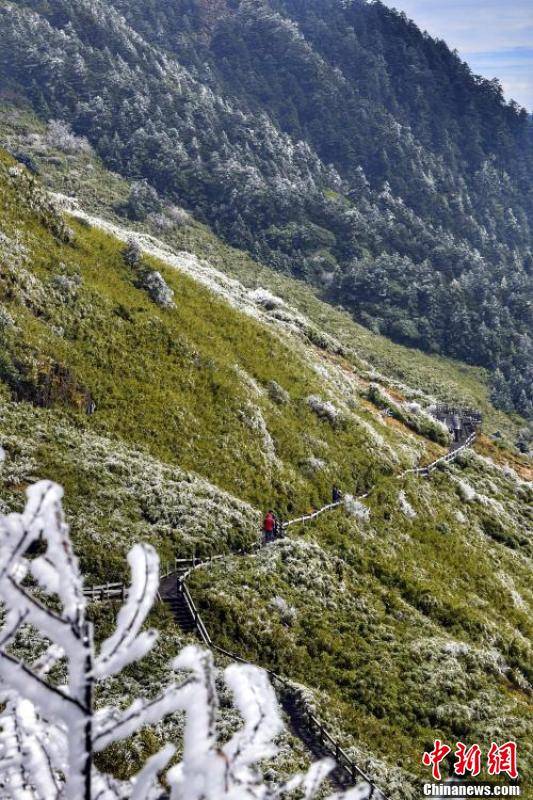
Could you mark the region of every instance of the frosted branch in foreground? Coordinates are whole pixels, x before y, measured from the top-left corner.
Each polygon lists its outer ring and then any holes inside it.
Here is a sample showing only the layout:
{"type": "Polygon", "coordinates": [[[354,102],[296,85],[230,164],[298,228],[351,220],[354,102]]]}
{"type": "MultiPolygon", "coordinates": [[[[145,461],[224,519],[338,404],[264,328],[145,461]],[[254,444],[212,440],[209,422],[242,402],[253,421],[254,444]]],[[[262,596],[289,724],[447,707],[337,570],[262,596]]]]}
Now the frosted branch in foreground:
{"type": "MultiPolygon", "coordinates": [[[[328,761],[318,762],[305,775],[296,775],[278,787],[264,783],[256,764],[276,755],[275,738],[283,728],[276,698],[265,672],[249,665],[230,665],[223,674],[244,724],[226,744],[218,744],[216,728],[218,705],[212,654],[193,646],[184,649],[171,665],[184,676],[154,699],[137,698],[124,710],[94,707],[94,685],[148,654],[158,636],[155,631],[142,629],[157,593],[159,581],[159,559],[153,547],[137,544],[128,555],[132,582],[125,602],[118,614],[115,632],[95,651],[92,628],[87,619],[83,583],[62,511],[62,488],[45,480],[27,489],[28,502],[23,513],[0,516],[0,596],[3,624],[0,635],[0,797],[13,800],[196,800],[280,800],[296,790],[307,800],[314,797],[333,765],[328,761]],[[96,769],[92,755],[177,711],[186,712],[182,762],[170,766],[176,748],[169,743],[149,759],[132,781],[120,782],[96,769]],[[27,664],[17,652],[17,635],[28,625],[38,632],[43,642],[42,655],[27,664]],[[54,667],[60,666],[67,679],[61,685],[53,680],[54,667]],[[40,556],[35,554],[37,540],[42,540],[46,551],[40,556]],[[168,791],[159,784],[159,774],[168,768],[165,778],[168,791]]],[[[354,800],[367,796],[358,788],[343,796],[354,800]]]]}

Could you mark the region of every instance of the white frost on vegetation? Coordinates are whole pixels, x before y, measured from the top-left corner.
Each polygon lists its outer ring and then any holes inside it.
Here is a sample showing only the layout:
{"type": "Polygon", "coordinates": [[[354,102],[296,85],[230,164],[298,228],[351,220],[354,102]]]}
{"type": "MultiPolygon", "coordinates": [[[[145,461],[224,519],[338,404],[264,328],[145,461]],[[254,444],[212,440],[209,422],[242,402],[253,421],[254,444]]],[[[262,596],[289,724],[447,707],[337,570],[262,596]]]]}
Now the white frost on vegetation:
{"type": "Polygon", "coordinates": [[[235,372],[241,381],[251,392],[255,397],[261,397],[265,395],[265,391],[250,374],[239,365],[235,364],[233,368],[235,372]]]}
{"type": "Polygon", "coordinates": [[[175,308],[174,296],[174,292],[165,280],[159,271],[150,271],[143,278],[142,285],[147,291],[152,300],[161,307],[166,308],[175,308]]]}
{"type": "Polygon", "coordinates": [[[267,467],[277,466],[281,463],[276,453],[274,441],[269,431],[261,409],[249,401],[245,408],[241,413],[242,418],[247,427],[259,435],[261,442],[261,451],[267,467]]]}
{"type": "Polygon", "coordinates": [[[285,302],[280,298],[272,293],[268,290],[263,288],[258,288],[249,293],[249,296],[252,301],[258,305],[270,311],[285,306],[285,302]]]}
{"type": "MultiPolygon", "coordinates": [[[[265,672],[250,665],[233,664],[224,670],[224,678],[242,722],[240,728],[225,743],[217,740],[218,699],[212,655],[193,646],[185,648],[173,662],[173,669],[182,676],[155,698],[137,697],[127,708],[94,708],[94,684],[143,658],[152,648],[158,632],[142,629],[159,587],[159,559],[153,547],[136,544],[129,556],[132,579],[126,602],[119,612],[115,631],[96,649],[87,611],[82,579],[62,511],[62,489],[54,483],[43,481],[29,488],[25,512],[0,517],[0,597],[6,609],[0,634],[0,765],[3,797],[21,800],[151,800],[162,795],[159,774],[163,772],[172,800],[279,800],[289,791],[300,790],[302,798],[314,798],[334,764],[328,759],[315,764],[304,774],[296,774],[280,787],[265,783],[257,764],[277,755],[276,739],[284,729],[276,698],[265,672]],[[128,781],[120,781],[98,770],[93,755],[178,711],[186,714],[181,760],[165,772],[177,749],[169,742],[147,760],[143,768],[128,781]],[[29,624],[40,634],[47,649],[37,661],[25,662],[13,647],[17,635],[29,624]],[[26,550],[40,537],[47,548],[44,554],[31,560],[26,550]],[[55,664],[65,666],[66,681],[58,685],[48,675],[55,664]],[[22,584],[30,571],[37,583],[36,590],[22,584]],[[37,596],[39,589],[49,602],[37,596]]],[[[345,799],[361,796],[350,792],[345,799]]]]}
{"type": "Polygon", "coordinates": [[[22,408],[17,404],[0,404],[0,427],[4,432],[2,443],[10,455],[2,467],[2,478],[5,484],[27,483],[40,469],[36,460],[35,442],[54,442],[61,447],[65,468],[76,472],[81,469],[85,480],[99,488],[88,494],[75,512],[76,530],[83,530],[85,539],[102,547],[102,542],[111,543],[115,551],[123,552],[142,537],[157,543],[173,538],[177,530],[184,550],[203,544],[218,550],[233,530],[252,538],[259,525],[259,513],[249,504],[220,489],[201,476],[164,463],[146,453],[89,431],[80,431],[64,422],[51,421],[34,408],[22,408]],[[20,429],[21,421],[26,426],[32,425],[33,437],[9,433],[20,429]],[[101,509],[112,506],[112,523],[101,509]]]}
{"type": "Polygon", "coordinates": [[[272,607],[279,613],[281,621],[290,626],[294,624],[297,616],[297,612],[295,608],[286,601],[283,597],[276,595],[271,602],[272,607]]]}
{"type": "Polygon", "coordinates": [[[501,571],[495,574],[503,588],[508,592],[512,599],[514,606],[518,609],[524,610],[529,612],[529,605],[520,594],[516,588],[512,577],[508,574],[501,571]]]}
{"type": "Polygon", "coordinates": [[[457,483],[460,495],[464,502],[469,503],[477,502],[486,507],[490,507],[497,515],[509,520],[511,524],[514,524],[511,518],[499,501],[483,493],[478,492],[470,483],[463,479],[453,478],[457,483]]]}
{"type": "Polygon", "coordinates": [[[254,318],[284,326],[285,330],[304,332],[309,323],[305,316],[266,289],[249,290],[239,281],[230,277],[203,260],[188,252],[175,252],[164,242],[149,234],[139,232],[85,212],[79,205],[76,199],[56,192],[52,197],[59,208],[88,223],[93,227],[104,231],[119,240],[126,243],[134,241],[143,253],[160,260],[169,266],[187,275],[220,297],[232,307],[254,318]]]}
{"type": "Polygon", "coordinates": [[[307,399],[307,404],[316,415],[321,419],[327,420],[333,425],[338,424],[342,417],[340,410],[330,401],[322,398],[316,395],[310,395],[307,399]]]}
{"type": "Polygon", "coordinates": [[[349,494],[345,494],[344,497],[344,508],[348,514],[363,522],[367,522],[370,518],[370,510],[359,500],[349,494]]]}
{"type": "Polygon", "coordinates": [[[478,495],[476,491],[466,480],[462,479],[457,481],[459,492],[461,497],[464,502],[469,503],[475,501],[478,495]]]}
{"type": "Polygon", "coordinates": [[[302,462],[302,466],[305,473],[312,476],[321,471],[325,469],[327,465],[324,460],[315,456],[310,456],[302,462]]]}
{"type": "Polygon", "coordinates": [[[484,470],[492,473],[501,479],[503,477],[513,484],[522,487],[531,487],[532,483],[521,478],[513,468],[507,462],[502,465],[498,464],[489,457],[471,450],[470,457],[474,462],[478,462],[484,470]]]}
{"type": "Polygon", "coordinates": [[[417,514],[415,510],[409,502],[406,496],[404,491],[400,491],[398,497],[399,505],[402,512],[407,518],[411,519],[416,518],[417,514]]]}
{"type": "Polygon", "coordinates": [[[69,123],[61,120],[51,120],[48,125],[46,136],[46,140],[48,144],[68,154],[76,154],[83,153],[88,154],[92,152],[91,145],[85,137],[79,137],[74,134],[69,123]]]}
{"type": "MultiPolygon", "coordinates": [[[[396,465],[400,459],[393,449],[367,421],[358,415],[352,413],[356,403],[355,398],[361,386],[360,377],[356,375],[356,370],[331,362],[325,368],[322,359],[317,359],[316,349],[309,346],[309,330],[314,327],[307,316],[268,289],[262,287],[251,289],[214,267],[208,262],[186,252],[175,252],[166,244],[155,237],[89,214],[80,208],[76,199],[59,194],[52,194],[53,199],[60,209],[74,215],[123,242],[134,240],[142,252],[160,260],[169,266],[187,275],[227,302],[231,307],[268,325],[275,334],[285,338],[287,333],[295,334],[294,344],[298,344],[302,356],[313,370],[320,369],[322,380],[328,384],[328,391],[336,394],[337,417],[342,413],[343,418],[350,419],[365,430],[384,458],[396,465]]],[[[325,334],[328,349],[338,352],[342,349],[340,342],[325,334]]],[[[373,370],[370,374],[377,379],[387,381],[373,370]]],[[[405,394],[417,394],[407,387],[402,386],[405,394]]],[[[361,364],[367,364],[353,352],[361,364]]]]}
{"type": "MultiPolygon", "coordinates": [[[[361,417],[356,417],[355,420],[357,425],[364,430],[369,437],[371,441],[379,450],[383,456],[387,456],[392,463],[398,463],[399,459],[397,454],[384,438],[368,421],[361,417]]],[[[415,455],[411,454],[413,458],[413,460],[415,455]]]]}

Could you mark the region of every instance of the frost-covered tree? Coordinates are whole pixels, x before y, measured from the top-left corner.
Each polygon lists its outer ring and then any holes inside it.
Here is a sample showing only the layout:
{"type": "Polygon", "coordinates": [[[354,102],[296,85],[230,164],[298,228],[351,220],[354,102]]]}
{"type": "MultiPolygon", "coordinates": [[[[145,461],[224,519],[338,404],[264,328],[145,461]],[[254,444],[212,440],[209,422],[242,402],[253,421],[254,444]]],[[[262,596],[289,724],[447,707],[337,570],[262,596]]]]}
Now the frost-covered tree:
{"type": "Polygon", "coordinates": [[[72,154],[79,153],[89,153],[91,150],[91,146],[85,137],[79,137],[74,134],[69,124],[60,120],[52,120],[48,125],[46,137],[47,142],[51,145],[66,153],[72,154]]]}
{"type": "MultiPolygon", "coordinates": [[[[125,602],[118,614],[115,630],[97,649],[94,644],[81,577],[62,511],[62,488],[44,480],[27,489],[28,501],[23,513],[0,517],[0,598],[4,607],[0,638],[0,797],[15,800],[126,800],[146,800],[165,797],[174,800],[277,800],[298,789],[301,797],[312,799],[332,766],[328,761],[317,762],[305,775],[297,775],[277,787],[264,783],[255,765],[277,752],[273,741],[283,728],[275,696],[264,671],[249,665],[231,665],[224,670],[224,676],[244,724],[226,744],[216,742],[217,697],[211,653],[189,646],[171,664],[183,676],[154,699],[136,698],[128,708],[94,707],[94,685],[120,672],[126,666],[144,657],[155,643],[157,632],[142,629],[159,587],[159,566],[157,554],[149,545],[137,545],[130,551],[131,585],[125,602]],[[124,783],[96,770],[94,754],[177,711],[186,712],[181,763],[173,763],[166,772],[167,794],[157,780],[173,759],[176,749],[169,743],[151,757],[133,780],[124,783]],[[19,638],[30,625],[42,640],[42,649],[31,663],[22,658],[19,638]]],[[[354,789],[346,797],[361,798],[365,793],[354,789]]]]}
{"type": "Polygon", "coordinates": [[[533,126],[527,111],[505,101],[497,85],[473,75],[442,41],[433,41],[384,3],[326,0],[316,3],[279,0],[275,3],[207,3],[203,0],[151,0],[148,15],[146,0],[79,0],[75,3],[17,0],[2,15],[0,59],[11,81],[20,87],[40,117],[65,121],[51,123],[48,140],[72,153],[86,140],[72,135],[66,121],[84,135],[111,169],[136,180],[122,211],[136,221],[147,219],[164,231],[172,214],[164,205],[182,202],[230,243],[249,250],[256,259],[317,285],[329,299],[353,312],[367,327],[411,346],[442,353],[494,371],[499,365],[508,384],[510,401],[521,414],[532,414],[532,380],[522,376],[522,349],[514,338],[530,331],[533,126]],[[262,50],[284,54],[282,70],[278,59],[261,58],[262,50]],[[412,81],[413,71],[426,79],[412,81]],[[451,285],[461,281],[459,294],[451,285]]]}
{"type": "Polygon", "coordinates": [[[129,217],[134,220],[144,220],[149,214],[156,213],[160,213],[162,209],[162,203],[155,188],[150,185],[146,180],[133,182],[125,209],[129,217]]]}

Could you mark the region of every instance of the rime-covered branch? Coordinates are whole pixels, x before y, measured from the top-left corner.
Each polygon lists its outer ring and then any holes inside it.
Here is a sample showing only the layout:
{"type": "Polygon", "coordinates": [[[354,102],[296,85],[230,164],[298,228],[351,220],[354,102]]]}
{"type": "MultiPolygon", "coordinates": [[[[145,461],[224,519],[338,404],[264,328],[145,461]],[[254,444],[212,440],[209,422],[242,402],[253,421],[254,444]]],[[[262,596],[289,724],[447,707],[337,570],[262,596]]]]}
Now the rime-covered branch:
{"type": "Polygon", "coordinates": [[[0,639],[0,796],[13,800],[153,800],[165,796],[175,800],[280,800],[298,788],[304,798],[312,798],[332,767],[328,761],[316,763],[306,775],[297,775],[276,787],[264,783],[256,764],[277,754],[274,740],[283,728],[273,689],[263,671],[248,665],[231,665],[223,674],[244,724],[227,743],[219,746],[216,733],[218,704],[212,653],[188,646],[171,664],[180,677],[155,699],[137,698],[124,710],[107,707],[94,709],[94,685],[148,654],[156,639],[156,631],[142,630],[158,589],[160,564],[155,550],[147,545],[136,545],[128,555],[132,581],[126,601],[119,612],[114,633],[95,651],[91,626],[87,620],[83,583],[62,511],[62,489],[51,482],[41,482],[29,488],[25,512],[0,518],[0,600],[4,609],[0,639]],[[158,775],[169,766],[176,748],[169,743],[149,759],[132,781],[121,782],[96,770],[92,754],[176,712],[186,713],[182,761],[169,767],[165,778],[171,794],[163,795],[158,775]],[[21,658],[17,640],[28,624],[42,636],[43,651],[28,663],[21,658]],[[67,679],[60,684],[53,680],[54,668],[59,665],[67,679]],[[34,543],[41,538],[46,551],[36,556],[34,543]]]}

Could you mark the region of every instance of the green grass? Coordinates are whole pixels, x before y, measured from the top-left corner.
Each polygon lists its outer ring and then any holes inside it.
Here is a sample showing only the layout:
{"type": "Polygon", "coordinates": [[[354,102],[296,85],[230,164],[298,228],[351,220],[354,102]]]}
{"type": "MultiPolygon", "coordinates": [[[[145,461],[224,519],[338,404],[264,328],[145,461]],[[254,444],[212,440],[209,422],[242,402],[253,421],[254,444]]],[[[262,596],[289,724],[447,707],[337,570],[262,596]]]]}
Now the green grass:
{"type": "MultiPolygon", "coordinates": [[[[8,455],[0,473],[2,511],[21,507],[24,487],[38,478],[52,477],[65,486],[67,512],[84,571],[95,581],[123,578],[125,552],[136,540],[152,541],[163,558],[249,549],[257,536],[260,511],[271,505],[290,517],[329,499],[333,482],[354,493],[376,486],[368,502],[370,522],[358,522],[339,511],[293,533],[294,541],[195,575],[191,586],[216,641],[309,687],[319,711],[339,737],[390,790],[397,778],[407,791],[417,791],[421,751],[437,735],[448,741],[518,740],[523,773],[530,777],[530,704],[525,682],[530,676],[530,499],[525,488],[499,469],[467,456],[454,469],[435,473],[430,482],[410,478],[401,484],[393,475],[417,456],[429,459],[441,451],[430,429],[410,430],[414,419],[383,420],[367,398],[371,372],[362,357],[382,371],[388,392],[408,393],[413,389],[478,406],[487,416],[487,430],[499,428],[512,439],[520,422],[490,407],[483,371],[400,347],[356,325],[345,313],[322,303],[308,287],[271,272],[223,243],[196,221],[164,235],[174,246],[193,252],[250,287],[267,287],[307,315],[316,328],[311,338],[267,325],[232,308],[183,273],[148,258],[145,264],[160,271],[175,293],[176,309],[160,309],[136,283],[136,273],[125,264],[118,241],[73,219],[71,241],[41,191],[22,172],[10,177],[13,161],[4,154],[0,158],[1,199],[0,299],[4,322],[0,324],[0,440],[8,455]],[[343,410],[339,424],[317,417],[306,400],[311,394],[330,399],[343,410]],[[323,332],[337,337],[343,345],[343,356],[316,339],[323,332]],[[267,388],[274,379],[288,394],[288,402],[275,402],[267,388]],[[410,520],[400,509],[400,488],[418,515],[410,520]],[[278,596],[296,611],[285,618],[272,600],[278,596]],[[459,481],[468,481],[478,495],[467,503],[459,481]],[[92,416],[84,410],[89,395],[97,406],[92,416]],[[323,468],[309,469],[311,459],[323,459],[323,468]]],[[[110,214],[128,195],[127,183],[106,172],[93,156],[67,156],[45,148],[37,159],[51,188],[77,193],[89,209],[110,214]]],[[[22,142],[37,123],[25,111],[11,112],[0,119],[0,136],[22,142]]],[[[482,441],[479,452],[525,471],[525,462],[511,450],[482,441]]],[[[136,742],[137,753],[153,751],[157,741],[136,742]]],[[[150,674],[150,663],[135,678],[141,685],[150,674]]]]}
{"type": "MultiPolygon", "coordinates": [[[[191,583],[192,592],[217,643],[312,688],[318,710],[345,744],[370,757],[370,772],[380,771],[377,758],[419,776],[412,789],[424,775],[420,753],[437,736],[450,743],[460,740],[480,743],[487,750],[492,740],[515,738],[519,743],[523,781],[527,785],[533,765],[529,742],[531,729],[531,698],[526,686],[531,679],[531,620],[527,610],[531,595],[528,560],[517,560],[513,550],[481,533],[485,507],[480,503],[463,506],[449,472],[438,473],[431,482],[409,479],[403,487],[418,517],[407,521],[398,508],[398,481],[384,479],[369,500],[370,522],[355,524],[339,511],[292,533],[292,541],[278,544],[268,552],[196,572],[191,583]],[[295,611],[289,622],[271,601],[280,596],[295,611]],[[525,600],[523,607],[511,600],[510,586],[525,600]],[[459,507],[468,515],[465,523],[459,525],[455,513],[459,507]]],[[[513,525],[518,530],[527,513],[527,495],[513,508],[513,525]]],[[[475,481],[477,466],[467,464],[453,469],[457,477],[475,481]]],[[[490,477],[499,485],[491,494],[501,499],[513,489],[503,478],[490,477]]]]}
{"type": "MultiPolygon", "coordinates": [[[[0,283],[6,309],[16,322],[16,329],[5,333],[6,348],[12,363],[22,365],[18,372],[30,395],[53,373],[53,365],[62,365],[69,373],[80,397],[87,390],[96,404],[96,413],[90,417],[76,407],[76,390],[59,399],[55,405],[64,416],[85,429],[115,437],[165,462],[201,473],[214,484],[260,506],[268,499],[287,510],[319,502],[329,494],[330,484],[319,478],[311,482],[303,473],[300,465],[310,453],[306,440],[321,438],[338,464],[339,478],[350,484],[372,466],[363,451],[363,435],[350,424],[339,431],[319,420],[306,404],[306,396],[322,393],[321,382],[295,350],[254,320],[231,309],[185,275],[154,262],[176,294],[175,310],[160,309],[135,282],[135,275],[122,258],[120,244],[103,233],[74,222],[74,244],[63,245],[44,227],[36,225],[31,213],[20,214],[15,184],[3,199],[2,215],[10,219],[28,248],[32,274],[39,283],[28,303],[10,299],[10,282],[23,281],[22,271],[12,266],[10,276],[0,283]],[[255,398],[235,367],[245,371],[262,388],[274,379],[290,393],[291,402],[279,407],[265,394],[255,398]],[[254,420],[255,409],[260,411],[274,441],[280,466],[270,468],[265,462],[265,447],[254,420]],[[55,287],[57,276],[75,277],[81,285],[66,300],[55,287]]],[[[16,394],[17,377],[11,381],[16,394]]]]}
{"type": "MultiPolygon", "coordinates": [[[[265,287],[278,294],[305,314],[319,329],[337,337],[344,345],[388,376],[445,401],[458,401],[478,407],[485,414],[487,431],[501,431],[512,444],[524,423],[519,416],[504,414],[490,404],[487,371],[451,359],[398,345],[358,324],[344,311],[321,301],[313,288],[266,268],[241,251],[224,244],[204,225],[192,220],[190,224],[167,231],[154,230],[149,222],[132,224],[139,229],[154,233],[176,249],[191,252],[207,260],[215,267],[251,288],[265,287]]],[[[78,197],[86,210],[117,218],[117,210],[129,195],[129,185],[123,178],[106,170],[96,156],[84,154],[68,155],[40,140],[37,144],[28,139],[28,134],[37,133],[43,136],[45,128],[25,106],[15,106],[11,101],[0,114],[0,143],[10,144],[11,149],[31,154],[43,172],[43,180],[51,189],[78,197]]]]}

